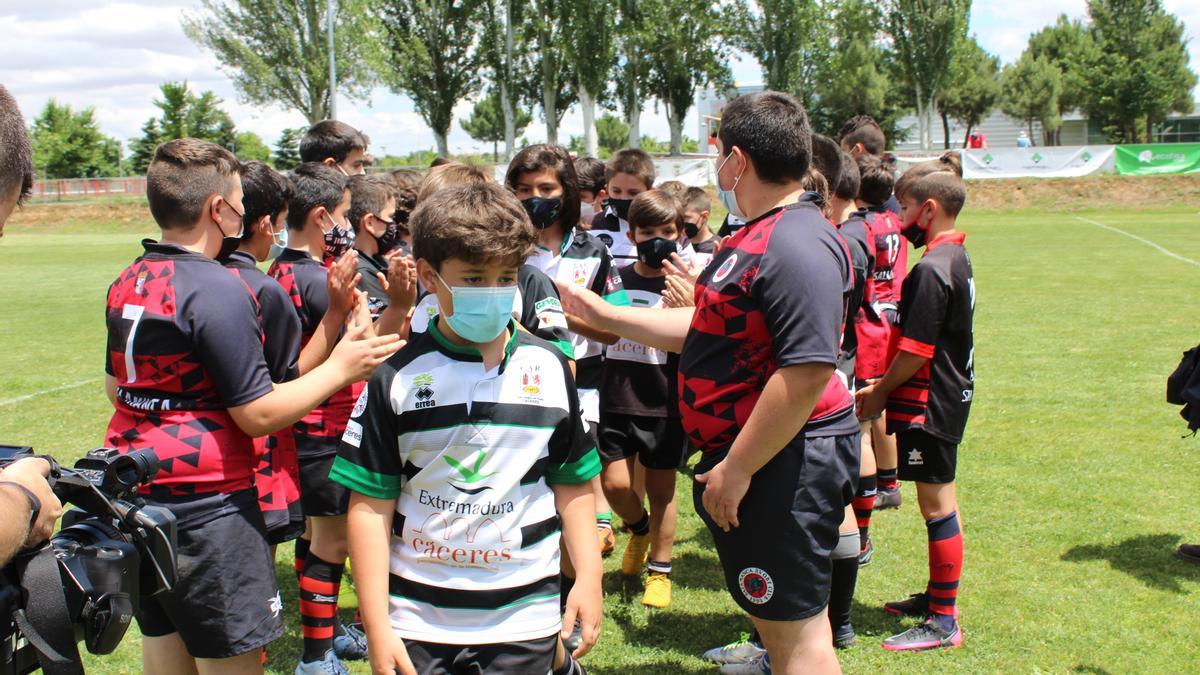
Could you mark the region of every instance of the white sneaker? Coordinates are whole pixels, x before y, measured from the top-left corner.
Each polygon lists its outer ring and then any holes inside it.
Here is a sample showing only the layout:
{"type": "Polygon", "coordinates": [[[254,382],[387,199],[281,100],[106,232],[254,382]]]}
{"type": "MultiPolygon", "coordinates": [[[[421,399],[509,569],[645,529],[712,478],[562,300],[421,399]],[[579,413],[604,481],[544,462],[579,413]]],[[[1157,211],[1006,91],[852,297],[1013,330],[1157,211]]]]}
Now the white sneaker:
{"type": "Polygon", "coordinates": [[[742,664],[749,663],[765,652],[764,648],[750,641],[750,634],[742,633],[738,641],[719,647],[710,649],[701,656],[706,660],[718,664],[742,664]]]}
{"type": "Polygon", "coordinates": [[[308,662],[301,661],[295,670],[293,675],[348,675],[348,672],[342,664],[332,649],[325,652],[324,658],[320,661],[308,662]]]}
{"type": "Polygon", "coordinates": [[[762,653],[749,662],[745,663],[726,664],[720,668],[720,672],[724,675],[770,675],[771,671],[769,657],[765,649],[762,653]]]}

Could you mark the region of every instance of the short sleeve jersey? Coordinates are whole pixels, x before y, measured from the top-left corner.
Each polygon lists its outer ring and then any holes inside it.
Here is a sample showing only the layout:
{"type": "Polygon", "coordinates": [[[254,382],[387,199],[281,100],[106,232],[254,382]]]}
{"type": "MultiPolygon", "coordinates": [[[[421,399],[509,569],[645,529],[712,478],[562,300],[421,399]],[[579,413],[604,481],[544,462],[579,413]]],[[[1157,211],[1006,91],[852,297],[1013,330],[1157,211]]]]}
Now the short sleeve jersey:
{"type": "MultiPolygon", "coordinates": [[[[656,418],[679,417],[677,388],[678,355],[656,349],[621,337],[618,342],[606,348],[600,387],[600,414],[609,413],[656,418]]],[[[644,277],[635,271],[635,264],[621,268],[622,281],[632,307],[658,309],[663,307],[662,295],[665,288],[665,277],[644,277]]]]}
{"type": "Polygon", "coordinates": [[[899,313],[899,330],[894,333],[895,350],[905,351],[929,359],[911,379],[891,392],[887,405],[887,424],[889,433],[917,428],[951,443],[960,443],[966,424],[974,392],[973,351],[973,314],[975,299],[975,287],[970,259],[963,245],[964,233],[952,233],[937,238],[929,244],[921,260],[914,266],[905,282],[899,313]]]}
{"type": "Polygon", "coordinates": [[[391,302],[377,274],[382,274],[386,277],[388,270],[388,261],[381,255],[370,256],[358,250],[357,271],[360,276],[358,289],[366,294],[369,312],[372,320],[377,320],[391,302]]]}
{"type": "MultiPolygon", "coordinates": [[[[319,326],[328,308],[327,269],[306,253],[292,249],[285,249],[267,271],[287,292],[301,324],[303,344],[307,344],[319,326]]],[[[334,454],[355,400],[352,385],[336,392],[293,426],[298,456],[302,459],[323,457],[334,454]]]]}
{"type": "Polygon", "coordinates": [[[392,626],[403,638],[447,644],[485,644],[540,639],[556,633],[562,628],[559,610],[559,524],[552,484],[583,484],[600,472],[599,458],[584,429],[567,360],[556,347],[511,325],[503,363],[487,372],[477,350],[455,344],[442,335],[436,318],[427,332],[418,335],[376,370],[355,406],[330,477],[360,494],[395,501],[390,550],[390,612],[392,626]]]}
{"type": "Polygon", "coordinates": [[[280,383],[296,379],[299,375],[298,362],[302,337],[301,325],[289,295],[278,282],[259,269],[253,256],[241,251],[234,251],[224,263],[225,267],[237,274],[255,295],[260,308],[264,336],[263,351],[266,358],[273,382],[280,383]]]}
{"type": "MultiPolygon", "coordinates": [[[[514,298],[512,315],[524,329],[554,345],[569,359],[573,359],[574,351],[558,292],[552,280],[539,270],[529,265],[522,265],[518,270],[518,291],[514,298]]],[[[410,333],[425,333],[428,325],[439,312],[436,295],[424,290],[418,300],[410,322],[410,333]]]]}
{"type": "Polygon", "coordinates": [[[607,206],[602,214],[593,219],[591,233],[609,249],[617,267],[623,267],[637,260],[637,251],[636,247],[629,238],[629,225],[627,221],[620,218],[611,206],[607,206]]]}
{"type": "MultiPolygon", "coordinates": [[[[731,238],[697,280],[697,306],[680,356],[679,379],[681,420],[694,445],[706,452],[726,452],[751,414],[769,377],[779,368],[809,363],[838,363],[846,299],[854,283],[845,245],[833,226],[810,201],[804,201],[772,210],[747,224],[731,238]]],[[[839,435],[856,431],[852,400],[844,382],[834,373],[802,432],[810,436],[839,435]]]]}
{"type": "Polygon", "coordinates": [[[144,449],[154,450],[161,468],[145,493],[158,498],[226,494],[250,488],[257,460],[250,437],[237,427],[227,409],[252,402],[272,391],[271,376],[264,355],[258,303],[246,284],[214,260],[178,246],[144,240],[145,253],[128,266],[109,287],[106,306],[107,341],[106,372],[118,380],[115,409],[106,431],[106,444],[122,452],[144,449]]]}
{"type": "MultiPolygon", "coordinates": [[[[565,235],[561,248],[557,252],[539,247],[526,262],[544,273],[552,280],[590,289],[612,304],[625,306],[629,304],[614,257],[603,243],[589,232],[575,228],[565,235]]],[[[580,389],[596,389],[600,382],[603,345],[570,332],[576,366],[576,380],[580,389]]]]}
{"type": "Polygon", "coordinates": [[[854,287],[849,299],[847,315],[848,319],[843,338],[843,358],[853,358],[857,348],[857,333],[853,325],[863,307],[872,301],[873,291],[873,247],[865,217],[865,210],[858,210],[839,226],[839,231],[849,250],[852,267],[854,271],[854,287]]]}
{"type": "Polygon", "coordinates": [[[881,309],[895,309],[900,301],[902,285],[908,267],[908,243],[901,233],[900,217],[883,207],[869,208],[866,218],[874,243],[874,300],[881,309]]]}

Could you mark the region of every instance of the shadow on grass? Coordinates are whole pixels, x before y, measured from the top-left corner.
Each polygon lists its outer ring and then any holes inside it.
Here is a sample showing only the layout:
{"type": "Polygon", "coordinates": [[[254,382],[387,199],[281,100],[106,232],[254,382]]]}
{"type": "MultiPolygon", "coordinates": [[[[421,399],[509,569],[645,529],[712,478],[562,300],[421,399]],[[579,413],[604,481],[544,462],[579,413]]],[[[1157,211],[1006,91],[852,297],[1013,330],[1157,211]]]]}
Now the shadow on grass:
{"type": "Polygon", "coordinates": [[[1157,534],[1134,537],[1115,544],[1105,545],[1097,544],[1076,546],[1065,553],[1061,559],[1067,562],[1105,561],[1114,569],[1131,575],[1150,587],[1177,593],[1182,591],[1181,580],[1195,581],[1200,579],[1200,567],[1177,559],[1173,553],[1181,537],[1174,534],[1157,534]]]}
{"type": "MultiPolygon", "coordinates": [[[[673,651],[698,656],[705,650],[718,644],[705,644],[704,639],[732,641],[738,637],[738,632],[751,630],[748,616],[732,608],[722,611],[708,611],[696,614],[675,612],[654,613],[650,621],[639,620],[632,611],[613,611],[605,617],[620,626],[626,642],[632,645],[658,650],[673,651]]],[[[648,670],[641,672],[659,672],[648,670]]]]}
{"type": "Polygon", "coordinates": [[[1071,668],[1070,672],[1082,675],[1111,675],[1110,671],[1097,666],[1081,665],[1076,665],[1071,668]]]}

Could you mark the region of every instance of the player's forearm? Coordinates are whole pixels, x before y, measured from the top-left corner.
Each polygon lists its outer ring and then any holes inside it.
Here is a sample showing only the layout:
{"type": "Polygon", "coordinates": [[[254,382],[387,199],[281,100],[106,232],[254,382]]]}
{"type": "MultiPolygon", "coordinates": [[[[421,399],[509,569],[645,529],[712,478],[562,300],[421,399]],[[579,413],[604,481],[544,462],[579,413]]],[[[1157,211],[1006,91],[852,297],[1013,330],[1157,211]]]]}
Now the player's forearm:
{"type": "Polygon", "coordinates": [[[251,436],[260,436],[278,431],[298,421],[340,389],[351,383],[336,365],[326,361],[298,379],[275,385],[273,391],[249,403],[229,410],[235,422],[242,431],[251,436]]]}
{"type": "Polygon", "coordinates": [[[325,361],[338,341],[338,337],[342,330],[345,317],[337,315],[331,312],[327,312],[311,338],[302,350],[298,360],[298,368],[301,375],[307,374],[325,361]]]}
{"type": "Polygon", "coordinates": [[[874,387],[884,395],[891,392],[911,379],[930,359],[905,351],[899,351],[884,376],[874,387]]]}
{"type": "Polygon", "coordinates": [[[0,487],[0,513],[4,513],[5,517],[0,520],[0,566],[6,565],[22,547],[29,535],[30,507],[29,501],[19,490],[0,487]]]}
{"type": "Polygon", "coordinates": [[[409,336],[409,308],[404,308],[391,304],[381,313],[375,324],[376,333],[380,335],[396,334],[406,340],[409,336]]]}
{"type": "Polygon", "coordinates": [[[780,368],[768,380],[746,423],[736,438],[725,461],[744,475],[751,476],[764,466],[781,450],[796,437],[807,422],[833,373],[833,366],[828,364],[811,363],[780,368]]]}
{"type": "Polygon", "coordinates": [[[620,338],[620,336],[597,328],[589,324],[581,318],[567,313],[566,317],[569,330],[590,340],[607,345],[615,344],[620,338]]]}
{"type": "Polygon", "coordinates": [[[106,374],[105,377],[105,392],[107,397],[114,406],[116,403],[119,383],[116,377],[106,374]]]}
{"type": "Polygon", "coordinates": [[[602,563],[595,531],[595,504],[590,482],[575,485],[567,485],[557,484],[553,486],[556,507],[561,519],[563,541],[576,571],[577,582],[600,584],[602,576],[602,563]]]}
{"type": "Polygon", "coordinates": [[[695,307],[667,308],[657,308],[651,309],[609,305],[601,313],[602,324],[607,330],[631,341],[665,351],[677,353],[681,352],[694,314],[695,307]]]}
{"type": "Polygon", "coordinates": [[[359,594],[359,609],[368,634],[390,631],[389,607],[390,535],[395,501],[371,498],[357,493],[352,493],[348,512],[347,527],[349,554],[355,586],[359,594]]]}

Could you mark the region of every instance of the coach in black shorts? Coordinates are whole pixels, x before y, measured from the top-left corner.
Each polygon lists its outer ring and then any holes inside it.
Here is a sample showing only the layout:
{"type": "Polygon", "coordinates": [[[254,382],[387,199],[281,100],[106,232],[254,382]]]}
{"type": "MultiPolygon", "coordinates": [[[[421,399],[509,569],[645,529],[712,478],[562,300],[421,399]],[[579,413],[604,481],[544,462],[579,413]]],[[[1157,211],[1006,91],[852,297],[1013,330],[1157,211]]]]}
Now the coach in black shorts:
{"type": "Polygon", "coordinates": [[[838,527],[856,484],[858,435],[852,400],[842,381],[834,375],[846,299],[853,282],[846,244],[799,186],[811,158],[811,134],[805,110],[793,97],[773,91],[739,97],[726,106],[718,139],[717,194],[732,214],[748,221],[720,250],[697,281],[696,308],[649,311],[608,306],[585,292],[560,287],[566,311],[636,342],[679,353],[680,416],[692,442],[706,453],[697,468],[695,506],[713,534],[731,595],[750,615],[767,648],[774,672],[838,672],[826,610],[829,592],[830,556],[838,540],[838,527]]]}

